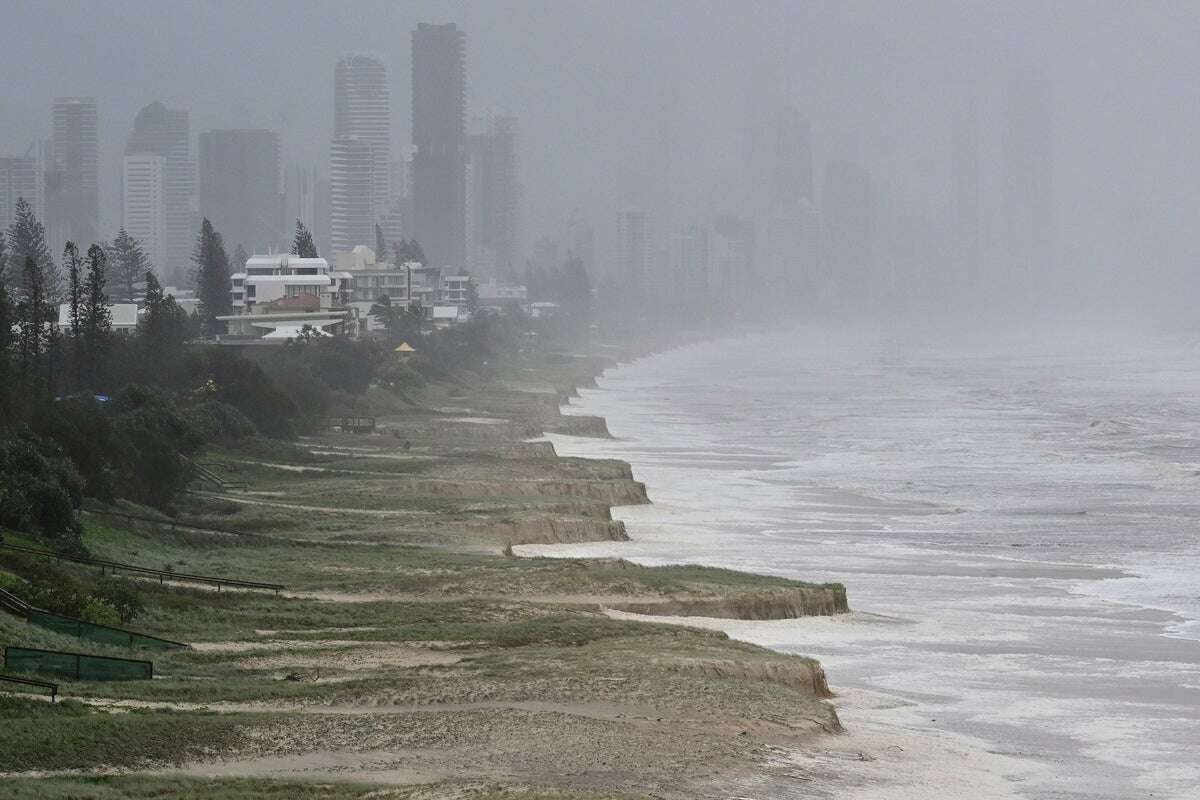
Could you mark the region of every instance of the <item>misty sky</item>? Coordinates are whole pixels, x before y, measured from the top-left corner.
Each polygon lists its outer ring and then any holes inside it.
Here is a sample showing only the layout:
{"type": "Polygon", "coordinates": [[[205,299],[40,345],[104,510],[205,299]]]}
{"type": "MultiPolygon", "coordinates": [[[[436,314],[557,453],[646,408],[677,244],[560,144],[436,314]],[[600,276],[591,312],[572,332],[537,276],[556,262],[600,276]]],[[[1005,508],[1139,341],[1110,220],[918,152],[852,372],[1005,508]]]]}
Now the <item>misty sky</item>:
{"type": "Polygon", "coordinates": [[[680,214],[738,212],[749,188],[741,180],[743,128],[756,102],[785,96],[813,122],[817,184],[829,155],[852,155],[874,171],[908,209],[937,217],[948,215],[951,127],[972,106],[980,116],[984,242],[999,235],[995,225],[1001,98],[1014,79],[1049,80],[1054,100],[1055,178],[1064,255],[1082,275],[1111,275],[1171,291],[1197,268],[1200,247],[1200,8],[1193,2],[1094,3],[596,2],[254,2],[6,2],[0,21],[0,152],[21,152],[31,139],[49,136],[49,103],[55,95],[95,95],[100,103],[104,225],[116,225],[118,156],[138,108],[155,99],[192,111],[193,134],[213,127],[272,127],[283,131],[286,160],[327,166],[327,143],[332,130],[332,65],[343,52],[369,52],[383,57],[391,78],[396,146],[409,141],[410,32],[417,22],[456,22],[466,31],[470,111],[509,110],[521,118],[526,238],[557,232],[573,207],[592,221],[602,244],[611,237],[614,210],[625,201],[621,175],[643,171],[661,141],[670,141],[674,195],[680,214]]]}

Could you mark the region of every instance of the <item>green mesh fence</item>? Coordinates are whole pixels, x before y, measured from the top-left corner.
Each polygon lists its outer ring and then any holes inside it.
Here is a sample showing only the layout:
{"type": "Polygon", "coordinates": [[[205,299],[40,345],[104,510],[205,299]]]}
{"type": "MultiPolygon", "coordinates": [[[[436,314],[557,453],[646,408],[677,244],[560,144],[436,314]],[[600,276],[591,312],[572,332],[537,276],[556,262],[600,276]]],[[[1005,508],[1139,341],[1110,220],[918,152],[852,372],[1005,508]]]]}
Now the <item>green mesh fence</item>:
{"type": "Polygon", "coordinates": [[[153,663],[148,661],[114,658],[66,652],[14,647],[6,647],[4,654],[6,668],[13,671],[52,674],[79,680],[102,681],[148,679],[153,678],[153,663]]]}
{"type": "Polygon", "coordinates": [[[184,648],[186,644],[108,626],[88,622],[40,610],[35,608],[28,613],[28,621],[56,632],[74,636],[104,644],[165,650],[169,649],[184,648]]]}

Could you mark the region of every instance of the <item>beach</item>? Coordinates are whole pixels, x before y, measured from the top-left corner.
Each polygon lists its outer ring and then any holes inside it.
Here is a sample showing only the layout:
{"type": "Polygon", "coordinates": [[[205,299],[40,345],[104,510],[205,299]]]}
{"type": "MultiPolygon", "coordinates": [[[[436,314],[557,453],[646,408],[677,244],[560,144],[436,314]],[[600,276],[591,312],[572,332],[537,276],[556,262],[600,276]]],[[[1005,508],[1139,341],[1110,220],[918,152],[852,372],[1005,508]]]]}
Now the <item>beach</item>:
{"type": "MultiPolygon", "coordinates": [[[[525,554],[621,556],[644,564],[695,563],[847,583],[853,615],[763,622],[723,621],[710,623],[738,639],[819,658],[826,670],[849,736],[883,731],[950,742],[963,754],[954,764],[979,763],[997,791],[1028,798],[1188,797],[1200,775],[1189,745],[1200,718],[1200,641],[1196,640],[1198,552],[1193,531],[1200,417],[1190,408],[1200,377],[1186,349],[1154,343],[1120,350],[1001,346],[983,354],[907,344],[822,341],[781,358],[786,338],[763,336],[688,346],[611,370],[567,410],[607,417],[613,441],[550,436],[563,455],[624,458],[648,487],[652,505],[615,508],[632,541],[519,548],[525,554]]],[[[934,755],[923,771],[915,754],[909,765],[925,795],[944,781],[935,768],[948,760],[934,755]]],[[[870,780],[838,796],[901,797],[878,770],[870,780]]],[[[871,773],[877,761],[848,765],[846,774],[871,773]]]]}

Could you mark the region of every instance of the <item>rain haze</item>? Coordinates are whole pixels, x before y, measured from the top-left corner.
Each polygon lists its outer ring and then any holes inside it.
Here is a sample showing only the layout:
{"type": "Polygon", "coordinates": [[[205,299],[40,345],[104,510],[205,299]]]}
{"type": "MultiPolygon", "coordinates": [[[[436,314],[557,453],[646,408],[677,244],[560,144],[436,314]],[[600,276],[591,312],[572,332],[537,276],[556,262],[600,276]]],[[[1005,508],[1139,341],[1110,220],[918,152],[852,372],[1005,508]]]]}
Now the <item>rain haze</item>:
{"type": "Polygon", "coordinates": [[[1200,500],[1200,5],[1195,2],[736,2],[732,0],[7,2],[0,17],[0,698],[0,778],[22,797],[224,798],[297,796],[365,800],[381,787],[411,800],[749,799],[1195,800],[1200,782],[1200,500]]]}

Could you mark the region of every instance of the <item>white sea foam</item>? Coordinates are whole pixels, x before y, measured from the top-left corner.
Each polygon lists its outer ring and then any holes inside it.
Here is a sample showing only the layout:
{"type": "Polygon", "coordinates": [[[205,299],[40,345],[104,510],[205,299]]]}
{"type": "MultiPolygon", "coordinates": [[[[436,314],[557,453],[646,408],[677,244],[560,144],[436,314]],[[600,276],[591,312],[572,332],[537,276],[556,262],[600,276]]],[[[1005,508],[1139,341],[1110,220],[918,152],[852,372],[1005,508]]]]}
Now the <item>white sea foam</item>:
{"type": "MultiPolygon", "coordinates": [[[[869,616],[770,623],[713,622],[741,639],[821,658],[835,687],[893,693],[915,702],[904,724],[967,736],[1055,768],[1025,773],[1014,789],[1031,798],[1191,797],[1197,779],[1192,739],[1200,726],[1200,493],[1200,364],[1188,354],[1157,347],[1126,353],[1032,355],[998,348],[986,357],[943,350],[796,348],[802,337],[704,343],[613,370],[573,403],[572,412],[604,415],[617,440],[552,437],[560,454],[625,458],[648,487],[653,505],[615,509],[634,541],[526,548],[527,553],[624,556],[650,564],[695,562],[847,584],[852,607],[903,622],[875,623],[869,616]]],[[[861,705],[844,711],[844,721],[873,730],[888,722],[861,705]]]]}

